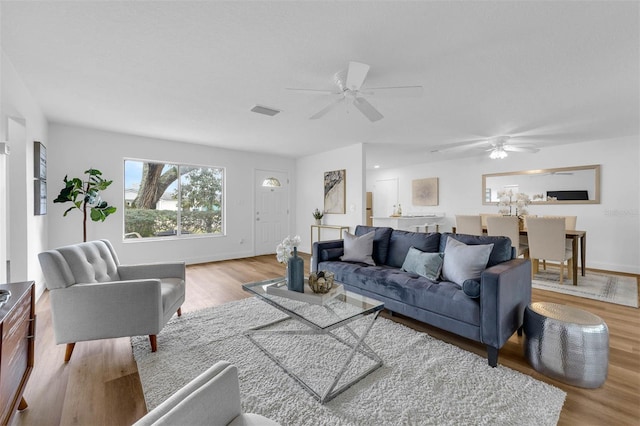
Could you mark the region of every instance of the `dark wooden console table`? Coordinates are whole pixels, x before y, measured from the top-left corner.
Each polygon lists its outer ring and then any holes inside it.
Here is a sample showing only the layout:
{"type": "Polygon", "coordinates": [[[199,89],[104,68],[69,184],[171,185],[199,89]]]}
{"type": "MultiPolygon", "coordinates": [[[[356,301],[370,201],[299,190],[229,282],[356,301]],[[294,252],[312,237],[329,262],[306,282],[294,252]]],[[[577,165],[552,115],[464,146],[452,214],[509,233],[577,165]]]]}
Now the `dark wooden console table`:
{"type": "Polygon", "coordinates": [[[0,347],[0,425],[9,425],[16,410],[27,409],[27,404],[22,395],[34,364],[35,318],[35,302],[34,281],[5,284],[0,284],[0,289],[11,291],[11,297],[0,309],[0,334],[1,338],[0,347]]]}

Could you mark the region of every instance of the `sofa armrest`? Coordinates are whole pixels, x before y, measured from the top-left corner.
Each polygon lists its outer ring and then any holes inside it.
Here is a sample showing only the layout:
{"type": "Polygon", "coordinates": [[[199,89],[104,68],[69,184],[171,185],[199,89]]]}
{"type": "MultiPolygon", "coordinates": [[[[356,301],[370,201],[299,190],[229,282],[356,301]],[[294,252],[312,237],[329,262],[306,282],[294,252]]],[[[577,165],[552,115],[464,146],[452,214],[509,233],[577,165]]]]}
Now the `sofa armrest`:
{"type": "Polygon", "coordinates": [[[481,342],[497,349],[503,346],[516,330],[522,326],[525,307],[531,303],[532,280],[531,275],[531,263],[529,259],[513,259],[486,269],[481,275],[480,298],[480,328],[481,342]]]}
{"type": "Polygon", "coordinates": [[[162,327],[163,315],[161,285],[159,278],[146,280],[122,281],[78,284],[62,289],[51,290],[50,295],[56,343],[69,343],[79,341],[138,335],[157,334],[162,327]]]}
{"type": "Polygon", "coordinates": [[[318,268],[318,263],[322,260],[320,259],[322,250],[331,249],[337,249],[344,248],[344,240],[340,239],[341,240],[331,240],[314,242],[312,249],[312,272],[317,272],[318,268]]]}
{"type": "Polygon", "coordinates": [[[161,263],[155,263],[131,265],[118,265],[118,272],[122,280],[133,280],[157,278],[157,279],[168,278],[180,278],[185,281],[185,262],[163,262],[161,263]]]}

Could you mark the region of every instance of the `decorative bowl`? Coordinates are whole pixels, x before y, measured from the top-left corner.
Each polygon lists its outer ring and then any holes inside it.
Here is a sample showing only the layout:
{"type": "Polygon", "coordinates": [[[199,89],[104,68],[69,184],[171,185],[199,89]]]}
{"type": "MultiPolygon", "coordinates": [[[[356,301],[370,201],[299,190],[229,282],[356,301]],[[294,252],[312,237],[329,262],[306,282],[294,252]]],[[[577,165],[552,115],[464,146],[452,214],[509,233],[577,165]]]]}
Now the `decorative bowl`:
{"type": "Polygon", "coordinates": [[[324,294],[330,291],[334,284],[334,273],[327,271],[320,271],[316,273],[311,273],[308,280],[310,287],[314,293],[324,294]]]}

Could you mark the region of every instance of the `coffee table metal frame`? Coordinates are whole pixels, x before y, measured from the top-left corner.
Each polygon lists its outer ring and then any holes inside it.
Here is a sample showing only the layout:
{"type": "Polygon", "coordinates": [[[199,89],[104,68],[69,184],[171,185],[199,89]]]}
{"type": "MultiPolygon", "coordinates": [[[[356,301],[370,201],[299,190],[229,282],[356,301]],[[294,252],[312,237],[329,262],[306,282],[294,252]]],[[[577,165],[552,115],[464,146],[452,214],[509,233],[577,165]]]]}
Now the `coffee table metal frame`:
{"type": "Polygon", "coordinates": [[[266,285],[282,282],[284,278],[274,279],[244,284],[243,289],[255,295],[261,300],[269,304],[287,315],[285,318],[249,329],[244,334],[272,360],[322,404],[326,403],[383,365],[382,359],[365,343],[365,339],[383,308],[385,304],[371,298],[347,291],[334,298],[350,305],[362,308],[359,312],[343,317],[338,314],[328,305],[322,305],[326,311],[335,316],[335,321],[328,324],[319,325],[313,322],[313,318],[307,318],[279,303],[279,298],[267,293],[264,289],[266,285]],[[300,377],[293,372],[280,360],[252,337],[259,334],[320,335],[328,335],[351,349],[348,355],[330,385],[325,389],[319,392],[313,389],[300,377]],[[349,381],[338,387],[337,386],[357,352],[374,361],[373,365],[349,381]],[[267,328],[292,319],[308,327],[308,329],[298,330],[264,330],[267,328]],[[359,336],[349,325],[352,322],[368,316],[370,320],[359,336]],[[343,328],[355,339],[355,343],[346,340],[336,335],[333,331],[339,328],[343,328]]]}

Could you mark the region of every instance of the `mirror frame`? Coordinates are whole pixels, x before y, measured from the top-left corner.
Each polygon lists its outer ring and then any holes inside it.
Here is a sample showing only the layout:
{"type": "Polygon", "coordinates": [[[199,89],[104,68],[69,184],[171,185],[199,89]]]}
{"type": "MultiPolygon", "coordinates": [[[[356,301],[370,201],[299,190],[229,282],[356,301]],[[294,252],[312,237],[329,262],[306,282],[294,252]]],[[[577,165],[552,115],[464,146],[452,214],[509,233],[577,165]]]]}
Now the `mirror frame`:
{"type": "Polygon", "coordinates": [[[488,177],[493,177],[527,175],[558,172],[584,170],[595,170],[595,192],[593,200],[567,200],[545,201],[531,201],[531,204],[600,204],[600,165],[586,165],[584,166],[580,166],[557,168],[530,170],[499,173],[487,174],[482,174],[482,205],[498,205],[498,202],[494,202],[486,201],[485,195],[486,193],[486,181],[488,177]]]}

